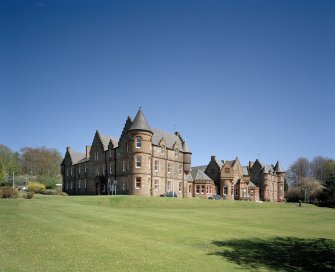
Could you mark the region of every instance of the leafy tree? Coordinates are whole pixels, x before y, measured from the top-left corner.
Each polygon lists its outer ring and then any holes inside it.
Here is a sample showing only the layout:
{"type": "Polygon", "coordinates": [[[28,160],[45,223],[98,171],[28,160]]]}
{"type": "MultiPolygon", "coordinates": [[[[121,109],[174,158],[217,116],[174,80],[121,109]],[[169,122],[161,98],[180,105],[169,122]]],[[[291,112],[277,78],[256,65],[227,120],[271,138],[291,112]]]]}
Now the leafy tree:
{"type": "Polygon", "coordinates": [[[45,147],[36,148],[26,147],[21,149],[21,161],[22,169],[23,173],[40,177],[55,177],[59,176],[60,170],[60,166],[62,158],[59,152],[55,149],[49,149],[45,147]]]}
{"type": "Polygon", "coordinates": [[[0,162],[0,182],[3,182],[4,180],[4,176],[3,167],[1,161],[0,162]]]}
{"type": "Polygon", "coordinates": [[[17,153],[12,152],[12,150],[6,146],[1,144],[0,145],[0,161],[2,165],[2,169],[4,176],[10,175],[14,172],[15,174],[19,174],[20,172],[20,165],[19,154],[17,153]]]}

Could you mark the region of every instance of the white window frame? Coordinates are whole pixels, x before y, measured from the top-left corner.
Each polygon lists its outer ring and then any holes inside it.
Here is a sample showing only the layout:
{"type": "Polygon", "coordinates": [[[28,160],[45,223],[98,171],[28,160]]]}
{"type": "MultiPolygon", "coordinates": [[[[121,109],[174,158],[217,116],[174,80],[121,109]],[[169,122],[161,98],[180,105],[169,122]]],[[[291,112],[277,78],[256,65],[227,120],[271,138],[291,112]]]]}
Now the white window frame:
{"type": "Polygon", "coordinates": [[[112,163],[110,163],[109,171],[110,169],[109,173],[110,172],[111,175],[112,173],[112,163]]]}
{"type": "Polygon", "coordinates": [[[73,167],[71,167],[70,170],[70,174],[72,177],[73,173],[73,167]]]}
{"type": "Polygon", "coordinates": [[[84,179],[84,187],[86,190],[87,186],[87,181],[88,180],[84,179]]]}
{"type": "Polygon", "coordinates": [[[138,155],[136,155],[135,158],[135,168],[141,168],[142,164],[142,156],[138,155]]]}
{"type": "Polygon", "coordinates": [[[155,191],[158,191],[159,189],[159,179],[155,179],[154,183],[154,187],[155,191]]]}
{"type": "Polygon", "coordinates": [[[137,136],[135,140],[135,147],[137,148],[141,148],[142,146],[142,138],[143,137],[137,136]]]}
{"type": "Polygon", "coordinates": [[[135,189],[141,189],[141,184],[142,182],[141,177],[135,177],[135,189]],[[139,187],[138,184],[138,180],[139,182],[139,187]]]}
{"type": "Polygon", "coordinates": [[[80,174],[81,170],[81,166],[79,164],[78,166],[78,174],[80,174]]]}
{"type": "Polygon", "coordinates": [[[157,172],[159,171],[159,160],[154,160],[154,171],[157,172]]]}
{"type": "Polygon", "coordinates": [[[78,189],[82,188],[81,187],[81,180],[78,180],[78,189]]]}

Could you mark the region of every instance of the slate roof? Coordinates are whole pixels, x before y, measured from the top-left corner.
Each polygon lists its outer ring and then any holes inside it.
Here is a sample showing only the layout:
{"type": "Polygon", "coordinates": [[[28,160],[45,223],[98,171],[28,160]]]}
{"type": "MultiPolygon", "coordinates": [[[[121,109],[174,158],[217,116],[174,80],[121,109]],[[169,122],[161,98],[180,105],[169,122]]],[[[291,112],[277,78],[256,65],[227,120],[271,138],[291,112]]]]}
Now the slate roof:
{"type": "Polygon", "coordinates": [[[265,164],[260,162],[260,163],[262,167],[262,172],[265,173],[269,173],[270,171],[274,171],[274,170],[273,166],[269,164],[265,164]]]}
{"type": "Polygon", "coordinates": [[[75,164],[82,160],[86,158],[86,154],[84,153],[71,150],[69,152],[72,162],[72,164],[75,164]]]}
{"type": "Polygon", "coordinates": [[[102,143],[104,148],[104,151],[108,150],[108,147],[110,140],[112,141],[113,145],[114,148],[118,146],[118,140],[110,136],[102,134],[99,132],[98,132],[102,143]]]}
{"type": "Polygon", "coordinates": [[[140,108],[137,113],[133,122],[128,131],[137,130],[142,130],[152,132],[152,131],[143,112],[141,108],[140,108]]]}
{"type": "Polygon", "coordinates": [[[168,148],[173,149],[173,145],[176,143],[181,147],[181,151],[188,153],[190,153],[191,152],[189,147],[185,141],[183,143],[181,140],[179,136],[175,134],[173,134],[154,128],[152,128],[153,135],[152,139],[152,143],[155,145],[159,145],[160,141],[163,138],[165,140],[167,149],[168,148]]]}
{"type": "Polygon", "coordinates": [[[248,176],[249,175],[248,166],[242,166],[243,175],[246,176],[248,176]]]}
{"type": "Polygon", "coordinates": [[[187,176],[186,174],[186,181],[189,182],[193,182],[193,179],[191,174],[190,172],[187,176]]]}
{"type": "Polygon", "coordinates": [[[213,182],[213,180],[205,174],[205,172],[199,169],[192,169],[191,172],[192,177],[194,182],[200,181],[204,182],[202,181],[209,181],[213,182]]]}
{"type": "Polygon", "coordinates": [[[278,173],[285,173],[285,172],[279,161],[278,160],[275,166],[275,171],[278,173]]]}
{"type": "Polygon", "coordinates": [[[196,166],[191,168],[191,172],[193,170],[200,170],[205,171],[207,167],[207,165],[203,165],[201,166],[196,166]]]}

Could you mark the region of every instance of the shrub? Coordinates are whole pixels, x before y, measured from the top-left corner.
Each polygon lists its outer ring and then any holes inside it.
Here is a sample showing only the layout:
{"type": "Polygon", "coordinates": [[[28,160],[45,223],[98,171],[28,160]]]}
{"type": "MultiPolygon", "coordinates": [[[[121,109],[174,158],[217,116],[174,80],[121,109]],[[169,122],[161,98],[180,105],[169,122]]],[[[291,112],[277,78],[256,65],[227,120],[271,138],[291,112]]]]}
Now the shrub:
{"type": "Polygon", "coordinates": [[[68,194],[64,192],[61,192],[60,195],[63,196],[68,196],[68,194]]]}
{"type": "Polygon", "coordinates": [[[43,194],[48,195],[58,195],[58,192],[56,190],[50,189],[46,189],[43,193],[43,194]]]}
{"type": "Polygon", "coordinates": [[[38,182],[33,182],[29,183],[27,187],[29,192],[30,191],[31,191],[35,193],[43,193],[45,190],[45,186],[42,184],[38,182]]]}
{"type": "Polygon", "coordinates": [[[27,192],[25,195],[25,198],[28,199],[32,199],[34,196],[35,194],[32,190],[31,192],[27,192]]]}
{"type": "Polygon", "coordinates": [[[0,198],[16,198],[18,196],[18,192],[14,189],[13,188],[8,186],[5,186],[0,188],[0,198]]]}

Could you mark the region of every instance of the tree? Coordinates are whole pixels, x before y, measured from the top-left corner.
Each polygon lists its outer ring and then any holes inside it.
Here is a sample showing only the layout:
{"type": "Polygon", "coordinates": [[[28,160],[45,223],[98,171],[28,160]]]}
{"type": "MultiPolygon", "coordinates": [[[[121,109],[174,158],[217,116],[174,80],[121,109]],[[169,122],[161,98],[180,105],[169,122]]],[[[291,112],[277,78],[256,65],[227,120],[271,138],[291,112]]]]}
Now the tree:
{"type": "Polygon", "coordinates": [[[312,176],[316,179],[322,181],[324,180],[326,173],[326,169],[329,159],[319,156],[317,156],[311,161],[310,166],[311,176],[312,176]]]}
{"type": "Polygon", "coordinates": [[[0,182],[4,181],[5,175],[4,177],[3,167],[1,161],[0,162],[0,182]]]}
{"type": "Polygon", "coordinates": [[[12,150],[6,146],[1,144],[0,145],[0,161],[2,165],[2,170],[5,178],[7,175],[11,175],[14,171],[15,174],[19,174],[20,172],[20,165],[19,154],[17,153],[12,152],[12,150]]]}
{"type": "Polygon", "coordinates": [[[45,147],[37,148],[26,147],[21,149],[21,164],[23,173],[38,176],[55,177],[59,176],[60,170],[60,166],[62,158],[59,152],[55,149],[49,149],[45,147]]]}
{"type": "Polygon", "coordinates": [[[295,186],[301,186],[302,178],[307,177],[310,173],[310,164],[307,158],[300,157],[290,166],[286,174],[287,176],[288,182],[295,186]]]}

